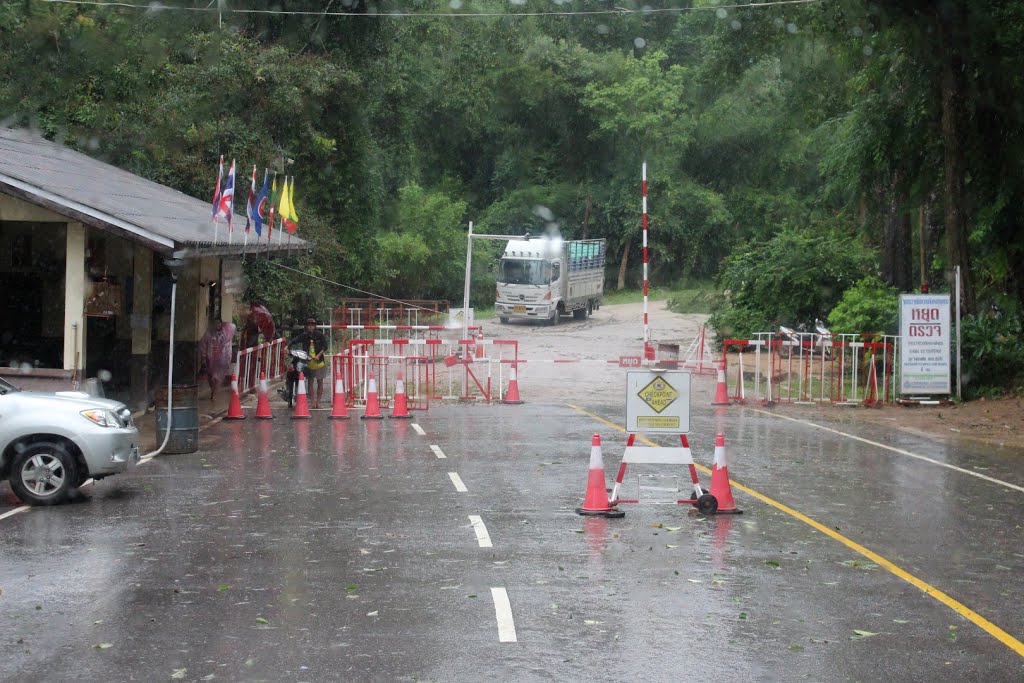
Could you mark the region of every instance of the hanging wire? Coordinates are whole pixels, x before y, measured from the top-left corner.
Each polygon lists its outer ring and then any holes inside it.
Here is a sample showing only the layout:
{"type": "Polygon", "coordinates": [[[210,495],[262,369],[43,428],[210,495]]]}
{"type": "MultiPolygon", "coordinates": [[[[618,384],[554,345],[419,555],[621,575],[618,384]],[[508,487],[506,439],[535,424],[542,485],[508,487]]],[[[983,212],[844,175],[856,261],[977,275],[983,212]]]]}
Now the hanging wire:
{"type": "Polygon", "coordinates": [[[411,18],[419,17],[434,18],[543,17],[547,16],[560,17],[614,15],[644,15],[678,13],[694,11],[711,11],[797,5],[819,4],[826,0],[785,0],[692,7],[653,8],[648,7],[632,9],[619,7],[599,10],[513,12],[414,12],[404,11],[366,12],[309,10],[253,9],[218,7],[190,7],[164,5],[157,2],[145,4],[99,0],[36,0],[45,3],[52,3],[126,8],[153,12],[172,11],[218,13],[347,17],[372,19],[411,18]]]}

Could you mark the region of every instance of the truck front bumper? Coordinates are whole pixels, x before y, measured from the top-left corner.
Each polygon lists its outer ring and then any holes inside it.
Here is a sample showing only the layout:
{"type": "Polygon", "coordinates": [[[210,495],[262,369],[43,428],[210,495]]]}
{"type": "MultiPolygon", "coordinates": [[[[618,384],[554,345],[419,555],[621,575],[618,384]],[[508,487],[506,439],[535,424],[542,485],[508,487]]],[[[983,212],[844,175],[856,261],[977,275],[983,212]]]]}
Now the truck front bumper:
{"type": "Polygon", "coordinates": [[[546,304],[542,305],[526,304],[514,304],[496,303],[496,316],[508,318],[535,318],[546,319],[550,317],[551,311],[550,305],[546,304]]]}

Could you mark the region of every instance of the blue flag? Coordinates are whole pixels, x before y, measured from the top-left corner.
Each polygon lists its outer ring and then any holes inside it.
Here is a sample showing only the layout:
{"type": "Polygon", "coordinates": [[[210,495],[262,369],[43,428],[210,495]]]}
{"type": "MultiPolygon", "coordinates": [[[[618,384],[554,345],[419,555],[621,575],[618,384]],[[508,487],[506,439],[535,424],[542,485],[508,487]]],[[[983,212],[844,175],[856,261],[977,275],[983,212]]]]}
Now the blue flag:
{"type": "Polygon", "coordinates": [[[261,236],[262,232],[262,222],[268,218],[267,196],[269,191],[269,180],[268,173],[265,169],[265,175],[262,187],[256,199],[256,204],[257,208],[254,219],[256,236],[261,236]]]}

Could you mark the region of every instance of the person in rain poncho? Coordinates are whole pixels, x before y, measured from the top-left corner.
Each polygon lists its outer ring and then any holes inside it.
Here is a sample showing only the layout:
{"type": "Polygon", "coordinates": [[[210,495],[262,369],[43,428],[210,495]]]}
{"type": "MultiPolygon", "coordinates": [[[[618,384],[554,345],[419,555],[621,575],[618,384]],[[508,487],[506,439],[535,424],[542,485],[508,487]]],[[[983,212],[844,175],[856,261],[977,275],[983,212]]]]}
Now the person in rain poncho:
{"type": "Polygon", "coordinates": [[[200,358],[202,366],[205,370],[210,389],[210,397],[212,401],[215,397],[218,387],[227,382],[233,360],[232,346],[236,329],[234,324],[224,322],[219,319],[212,319],[209,324],[205,333],[200,341],[199,348],[200,358]]]}

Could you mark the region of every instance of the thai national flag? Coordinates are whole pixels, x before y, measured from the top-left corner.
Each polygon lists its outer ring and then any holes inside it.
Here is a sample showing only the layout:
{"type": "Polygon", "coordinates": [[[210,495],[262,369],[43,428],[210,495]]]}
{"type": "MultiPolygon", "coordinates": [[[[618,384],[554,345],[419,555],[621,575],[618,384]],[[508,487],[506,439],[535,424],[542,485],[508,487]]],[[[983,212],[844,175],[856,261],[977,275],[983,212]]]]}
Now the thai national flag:
{"type": "Polygon", "coordinates": [[[233,204],[233,197],[235,181],[235,161],[233,160],[225,183],[221,192],[221,196],[216,218],[226,218],[228,229],[230,233],[232,226],[233,204]]]}

